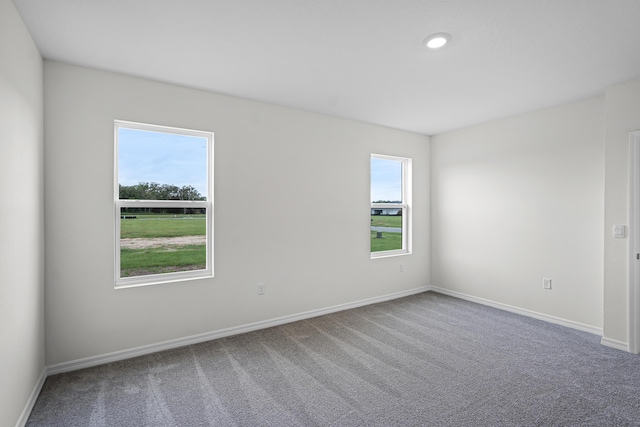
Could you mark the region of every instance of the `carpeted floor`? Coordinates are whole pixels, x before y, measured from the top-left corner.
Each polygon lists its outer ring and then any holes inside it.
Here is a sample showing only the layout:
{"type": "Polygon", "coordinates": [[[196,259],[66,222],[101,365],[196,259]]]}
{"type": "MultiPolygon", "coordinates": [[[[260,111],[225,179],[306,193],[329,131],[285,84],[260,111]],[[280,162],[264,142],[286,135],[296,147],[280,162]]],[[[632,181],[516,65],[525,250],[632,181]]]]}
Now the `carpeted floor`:
{"type": "Polygon", "coordinates": [[[640,426],[640,357],[599,345],[600,337],[431,292],[426,293],[254,332],[56,376],[48,378],[28,422],[31,426],[640,426]]]}

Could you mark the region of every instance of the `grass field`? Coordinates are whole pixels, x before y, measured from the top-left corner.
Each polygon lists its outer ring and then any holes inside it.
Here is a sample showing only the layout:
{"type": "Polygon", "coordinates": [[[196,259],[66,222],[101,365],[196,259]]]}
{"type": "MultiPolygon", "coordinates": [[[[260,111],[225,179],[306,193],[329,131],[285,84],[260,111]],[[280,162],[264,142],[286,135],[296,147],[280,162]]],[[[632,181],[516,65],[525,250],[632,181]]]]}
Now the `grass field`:
{"type": "MultiPolygon", "coordinates": [[[[371,252],[377,252],[391,250],[402,249],[402,233],[394,233],[382,232],[382,238],[376,238],[377,232],[371,230],[371,252]]],[[[385,227],[402,228],[402,216],[371,215],[371,226],[380,227],[385,227]]]]}
{"type": "MultiPolygon", "coordinates": [[[[121,248],[120,257],[121,267],[121,277],[127,277],[181,271],[185,271],[206,268],[206,246],[202,244],[177,245],[166,243],[161,246],[138,249],[121,248]]],[[[204,215],[181,215],[137,213],[128,215],[136,215],[135,219],[121,219],[121,239],[143,239],[150,240],[158,238],[168,238],[186,236],[206,236],[206,221],[204,215]]],[[[383,238],[376,238],[377,232],[371,231],[371,252],[377,252],[398,249],[402,249],[402,233],[382,233],[383,238]]],[[[402,224],[402,216],[371,216],[371,226],[400,228],[402,224]]]]}
{"type": "Polygon", "coordinates": [[[170,215],[156,215],[138,216],[134,219],[121,219],[121,238],[140,238],[171,237],[201,235],[206,235],[206,223],[204,215],[195,215],[180,217],[174,217],[170,215]]]}
{"type": "Polygon", "coordinates": [[[388,227],[394,227],[398,228],[402,227],[402,216],[393,216],[371,215],[371,226],[388,227]]]}
{"type": "Polygon", "coordinates": [[[383,239],[376,238],[377,233],[373,230],[371,233],[371,252],[377,252],[391,250],[402,249],[402,233],[392,233],[382,232],[383,239]]]}
{"type": "Polygon", "coordinates": [[[171,247],[166,247],[139,249],[121,249],[121,276],[125,277],[193,270],[202,269],[206,268],[206,245],[186,245],[173,248],[171,247]]]}
{"type": "MultiPolygon", "coordinates": [[[[192,245],[177,245],[166,242],[160,246],[137,249],[121,248],[120,261],[121,277],[127,277],[202,269],[206,269],[206,245],[202,244],[192,245]]],[[[206,236],[206,222],[205,215],[186,215],[140,214],[136,213],[134,218],[120,220],[121,238],[126,239],[143,239],[149,241],[160,238],[169,238],[187,236],[206,236]]]]}

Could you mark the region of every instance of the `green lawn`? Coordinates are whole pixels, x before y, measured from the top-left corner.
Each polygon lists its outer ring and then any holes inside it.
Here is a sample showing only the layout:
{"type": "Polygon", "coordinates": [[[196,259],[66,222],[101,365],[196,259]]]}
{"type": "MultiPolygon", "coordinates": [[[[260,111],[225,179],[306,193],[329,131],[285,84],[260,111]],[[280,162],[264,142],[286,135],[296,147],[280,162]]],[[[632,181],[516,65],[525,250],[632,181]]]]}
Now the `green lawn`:
{"type": "Polygon", "coordinates": [[[196,235],[206,235],[206,223],[204,215],[194,215],[174,218],[173,215],[158,215],[138,216],[136,213],[137,218],[133,219],[121,219],[121,238],[142,238],[165,237],[191,236],[196,235]]]}
{"type": "Polygon", "coordinates": [[[206,245],[185,245],[187,246],[169,247],[163,247],[140,249],[121,249],[121,277],[137,276],[182,271],[201,269],[206,269],[206,245]]]}
{"type": "MultiPolygon", "coordinates": [[[[121,248],[120,259],[121,277],[126,277],[201,269],[206,269],[206,245],[179,245],[165,244],[165,246],[140,249],[121,248]]],[[[121,219],[121,238],[139,238],[148,239],[162,237],[200,236],[206,235],[206,224],[205,215],[175,215],[169,214],[127,213],[126,216],[133,215],[137,218],[121,219]]]]}
{"type": "MultiPolygon", "coordinates": [[[[121,248],[121,277],[146,275],[206,268],[206,245],[189,245],[183,246],[167,245],[162,247],[139,249],[121,248]]],[[[206,223],[204,215],[195,215],[177,216],[165,214],[137,214],[126,214],[135,215],[136,219],[121,219],[121,238],[150,238],[206,235],[206,223]]],[[[402,234],[382,232],[382,238],[376,238],[377,232],[371,231],[371,252],[402,249],[402,234]]],[[[371,216],[372,220],[371,225],[383,227],[402,227],[402,216],[371,216]]]]}
{"type": "MultiPolygon", "coordinates": [[[[402,249],[402,233],[394,233],[382,232],[382,238],[376,238],[377,232],[371,230],[371,252],[377,252],[391,250],[402,249]]],[[[394,216],[372,215],[371,218],[371,226],[382,227],[387,227],[402,228],[402,216],[394,216]]]]}
{"type": "Polygon", "coordinates": [[[372,231],[371,234],[371,252],[376,252],[392,250],[402,249],[402,233],[392,233],[382,232],[382,238],[376,238],[378,232],[372,231]]]}
{"type": "Polygon", "coordinates": [[[402,227],[402,216],[393,216],[371,215],[371,226],[388,227],[394,227],[398,228],[402,227]]]}

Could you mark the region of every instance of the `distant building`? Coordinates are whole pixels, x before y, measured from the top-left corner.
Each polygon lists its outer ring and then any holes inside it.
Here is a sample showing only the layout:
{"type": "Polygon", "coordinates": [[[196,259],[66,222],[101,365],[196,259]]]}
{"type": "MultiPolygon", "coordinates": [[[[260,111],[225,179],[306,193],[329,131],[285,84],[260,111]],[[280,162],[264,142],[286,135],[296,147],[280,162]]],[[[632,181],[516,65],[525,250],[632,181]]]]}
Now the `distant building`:
{"type": "Polygon", "coordinates": [[[384,216],[393,216],[402,215],[399,213],[402,209],[395,208],[372,208],[371,211],[371,215],[384,216]]]}

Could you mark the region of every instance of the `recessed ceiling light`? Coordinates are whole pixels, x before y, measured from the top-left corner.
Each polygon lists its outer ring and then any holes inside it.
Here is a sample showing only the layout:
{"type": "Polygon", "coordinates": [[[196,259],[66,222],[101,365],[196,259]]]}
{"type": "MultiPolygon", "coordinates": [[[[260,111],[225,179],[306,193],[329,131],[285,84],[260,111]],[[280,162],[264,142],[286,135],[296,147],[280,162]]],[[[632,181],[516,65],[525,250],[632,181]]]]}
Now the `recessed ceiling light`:
{"type": "Polygon", "coordinates": [[[429,35],[423,42],[425,46],[431,49],[438,49],[442,47],[451,39],[451,35],[447,33],[441,32],[442,33],[437,33],[429,35]]]}

